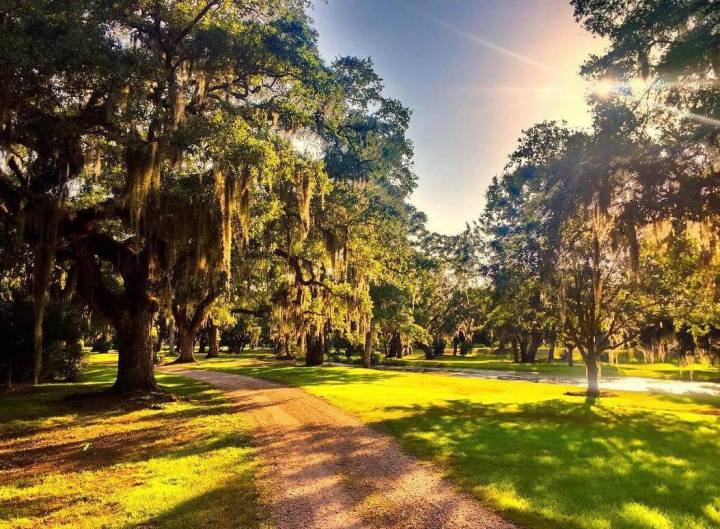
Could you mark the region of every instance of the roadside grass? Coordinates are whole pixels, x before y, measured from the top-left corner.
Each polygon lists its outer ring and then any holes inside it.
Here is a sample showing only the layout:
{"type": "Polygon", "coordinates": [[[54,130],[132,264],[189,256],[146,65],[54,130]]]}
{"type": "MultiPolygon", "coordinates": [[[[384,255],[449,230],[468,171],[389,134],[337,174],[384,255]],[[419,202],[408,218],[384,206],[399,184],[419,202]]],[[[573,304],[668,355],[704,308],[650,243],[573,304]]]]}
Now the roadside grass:
{"type": "Polygon", "coordinates": [[[248,441],[246,425],[220,393],[199,382],[177,376],[158,374],[160,383],[181,399],[151,407],[146,404],[103,398],[64,399],[70,394],[100,390],[108,386],[114,378],[116,354],[93,354],[83,382],[70,384],[47,384],[0,395],[0,529],[46,528],[89,529],[105,528],[186,529],[202,527],[259,529],[270,525],[262,513],[261,496],[253,479],[259,466],[248,441]]]}
{"type": "MultiPolygon", "coordinates": [[[[568,376],[585,377],[585,368],[581,358],[575,359],[575,365],[569,366],[562,361],[546,362],[542,352],[538,356],[538,361],[533,364],[524,364],[514,363],[511,357],[503,354],[490,354],[486,352],[476,352],[466,356],[447,354],[428,361],[422,352],[416,352],[401,359],[390,358],[382,360],[385,365],[458,369],[481,369],[507,371],[524,373],[531,372],[551,376],[568,376]]],[[[670,362],[649,364],[641,362],[624,362],[612,363],[604,362],[602,368],[604,376],[640,377],[675,380],[686,380],[703,381],[720,380],[720,368],[702,363],[694,363],[683,366],[670,362]]]]}
{"type": "Polygon", "coordinates": [[[405,449],[420,458],[436,463],[463,489],[475,495],[480,501],[527,528],[612,529],[708,529],[720,526],[720,467],[717,463],[717,448],[720,443],[720,398],[618,392],[616,396],[589,403],[582,398],[565,396],[568,387],[548,384],[455,377],[426,373],[393,372],[340,367],[298,368],[291,363],[263,362],[251,354],[202,362],[196,367],[261,377],[301,386],[395,437],[405,449]]]}

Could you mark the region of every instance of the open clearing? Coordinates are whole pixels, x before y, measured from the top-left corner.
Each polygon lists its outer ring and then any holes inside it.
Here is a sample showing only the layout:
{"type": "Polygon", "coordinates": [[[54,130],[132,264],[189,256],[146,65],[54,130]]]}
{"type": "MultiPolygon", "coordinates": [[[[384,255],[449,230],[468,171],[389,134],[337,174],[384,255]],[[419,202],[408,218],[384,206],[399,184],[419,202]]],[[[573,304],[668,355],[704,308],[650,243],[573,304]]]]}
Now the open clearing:
{"type": "Polygon", "coordinates": [[[720,398],[618,392],[616,397],[600,400],[592,406],[582,398],[563,395],[571,387],[549,384],[453,377],[437,374],[402,373],[338,367],[301,368],[288,364],[259,361],[248,355],[243,358],[226,358],[200,363],[198,367],[266,378],[296,385],[354,415],[376,429],[392,434],[408,452],[441,468],[455,483],[507,518],[529,528],[612,529],[648,528],[709,529],[720,525],[720,469],[716,462],[720,433],[720,398]]]}
{"type": "Polygon", "coordinates": [[[293,363],[259,360],[250,354],[196,363],[186,376],[162,372],[160,382],[182,398],[153,409],[126,404],[96,406],[90,401],[62,400],[67,394],[104,388],[112,379],[115,355],[93,355],[85,384],[46,385],[5,395],[0,412],[3,423],[0,439],[0,528],[60,527],[169,529],[199,527],[266,528],[275,517],[280,527],[444,527],[463,527],[469,513],[489,527],[508,527],[485,508],[524,528],[617,529],[710,529],[720,525],[720,470],[715,460],[720,436],[720,398],[625,393],[590,404],[581,398],[564,396],[568,386],[338,367],[298,368],[293,363]],[[233,377],[228,386],[223,374],[252,375],[256,379],[233,377]],[[302,387],[276,386],[259,378],[302,387]],[[394,437],[407,456],[382,434],[394,437]],[[217,390],[187,375],[218,385],[217,390]]]}
{"type": "Polygon", "coordinates": [[[438,474],[407,455],[387,436],[374,431],[352,416],[300,389],[240,375],[171,367],[172,372],[208,383],[225,391],[227,397],[240,405],[252,428],[252,435],[259,452],[268,466],[266,475],[270,483],[274,516],[280,529],[336,529],[380,527],[384,528],[509,529],[515,527],[480,506],[473,498],[457,492],[453,486],[438,474]]]}

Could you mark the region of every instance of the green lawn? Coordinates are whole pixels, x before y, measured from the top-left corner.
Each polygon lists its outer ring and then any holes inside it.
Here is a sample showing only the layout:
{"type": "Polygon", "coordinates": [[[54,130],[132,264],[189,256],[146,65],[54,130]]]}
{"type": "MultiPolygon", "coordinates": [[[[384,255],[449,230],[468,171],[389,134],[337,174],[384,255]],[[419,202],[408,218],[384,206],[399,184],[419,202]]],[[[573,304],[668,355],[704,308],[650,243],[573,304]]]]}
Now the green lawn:
{"type": "Polygon", "coordinates": [[[234,413],[219,393],[200,383],[176,376],[159,375],[160,383],[182,397],[180,401],[161,404],[158,410],[139,403],[131,405],[109,399],[62,400],[68,394],[105,388],[113,379],[115,354],[92,355],[85,381],[80,384],[49,384],[0,395],[0,528],[131,529],[258,528],[267,526],[254,478],[257,462],[250,447],[241,415],[234,413]]]}
{"type": "Polygon", "coordinates": [[[395,436],[407,450],[444,468],[451,478],[486,504],[529,528],[638,529],[707,529],[720,527],[720,465],[716,462],[720,440],[720,399],[622,393],[590,405],[581,398],[564,396],[567,387],[547,384],[462,378],[441,375],[383,371],[338,367],[309,368],[258,361],[250,354],[240,359],[222,358],[197,366],[263,377],[298,385],[361,417],[366,422],[395,436]]]}
{"type": "MultiPolygon", "coordinates": [[[[585,376],[585,370],[582,359],[578,357],[572,367],[560,361],[548,363],[544,361],[544,354],[539,354],[537,364],[515,364],[510,357],[505,355],[489,354],[482,351],[466,356],[447,354],[432,360],[426,360],[423,353],[417,352],[401,359],[384,359],[385,365],[462,369],[481,369],[517,372],[532,372],[552,376],[585,376]]],[[[622,376],[697,381],[720,380],[720,368],[699,363],[682,366],[672,363],[661,363],[647,364],[640,362],[623,362],[615,364],[603,363],[603,374],[607,376],[622,376]]]]}

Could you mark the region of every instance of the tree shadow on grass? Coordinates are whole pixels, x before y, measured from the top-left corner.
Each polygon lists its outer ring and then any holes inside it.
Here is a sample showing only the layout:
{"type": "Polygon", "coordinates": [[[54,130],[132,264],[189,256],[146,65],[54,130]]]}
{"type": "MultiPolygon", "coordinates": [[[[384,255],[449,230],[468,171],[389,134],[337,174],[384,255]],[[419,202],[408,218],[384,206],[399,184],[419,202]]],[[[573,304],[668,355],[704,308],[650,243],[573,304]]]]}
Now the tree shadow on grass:
{"type": "Polygon", "coordinates": [[[636,516],[647,517],[647,527],[655,527],[666,519],[669,527],[679,526],[686,516],[708,528],[716,525],[706,512],[717,496],[720,471],[715,459],[720,433],[717,423],[707,422],[701,425],[667,414],[628,411],[569,402],[559,399],[539,403],[517,404],[479,404],[464,400],[454,400],[437,406],[390,407],[387,411],[400,412],[402,417],[376,422],[374,426],[395,435],[406,448],[423,458],[430,458],[446,463],[449,474],[482,499],[515,519],[532,527],[544,527],[551,522],[565,527],[589,528],[595,521],[604,520],[613,528],[643,527],[636,516]]]}
{"type": "Polygon", "coordinates": [[[251,476],[236,477],[232,480],[220,484],[208,491],[198,494],[140,522],[132,522],[125,525],[122,529],[174,529],[201,528],[224,529],[236,528],[249,529],[259,528],[267,519],[267,514],[258,510],[259,495],[253,484],[251,476]]]}
{"type": "MultiPolygon", "coordinates": [[[[123,396],[103,393],[110,387],[104,382],[96,382],[97,376],[92,377],[93,383],[67,383],[45,384],[37,387],[29,386],[0,397],[0,441],[42,430],[48,431],[54,428],[60,429],[67,427],[63,418],[82,419],[86,425],[92,425],[104,420],[146,408],[156,403],[148,401],[127,399],[123,396]],[[58,419],[58,423],[55,427],[42,424],[48,419],[58,419]]],[[[225,402],[222,392],[200,381],[168,374],[159,374],[158,379],[162,387],[171,394],[182,399],[195,399],[209,406],[225,402]]]]}

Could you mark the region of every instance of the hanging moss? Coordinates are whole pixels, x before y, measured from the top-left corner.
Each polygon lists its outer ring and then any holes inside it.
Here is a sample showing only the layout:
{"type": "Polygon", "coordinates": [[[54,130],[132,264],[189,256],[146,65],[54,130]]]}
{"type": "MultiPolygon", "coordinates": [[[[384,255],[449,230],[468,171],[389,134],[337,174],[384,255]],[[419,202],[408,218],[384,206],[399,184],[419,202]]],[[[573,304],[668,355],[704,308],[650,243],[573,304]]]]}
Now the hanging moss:
{"type": "Polygon", "coordinates": [[[310,213],[310,206],[312,197],[313,185],[313,181],[312,176],[309,170],[303,169],[296,174],[296,197],[298,204],[299,215],[305,232],[309,232],[311,220],[310,213]]]}
{"type": "Polygon", "coordinates": [[[126,146],[125,153],[127,173],[126,192],[131,219],[136,227],[152,193],[160,189],[160,162],[157,142],[146,142],[138,140],[130,143],[126,146]]]}

